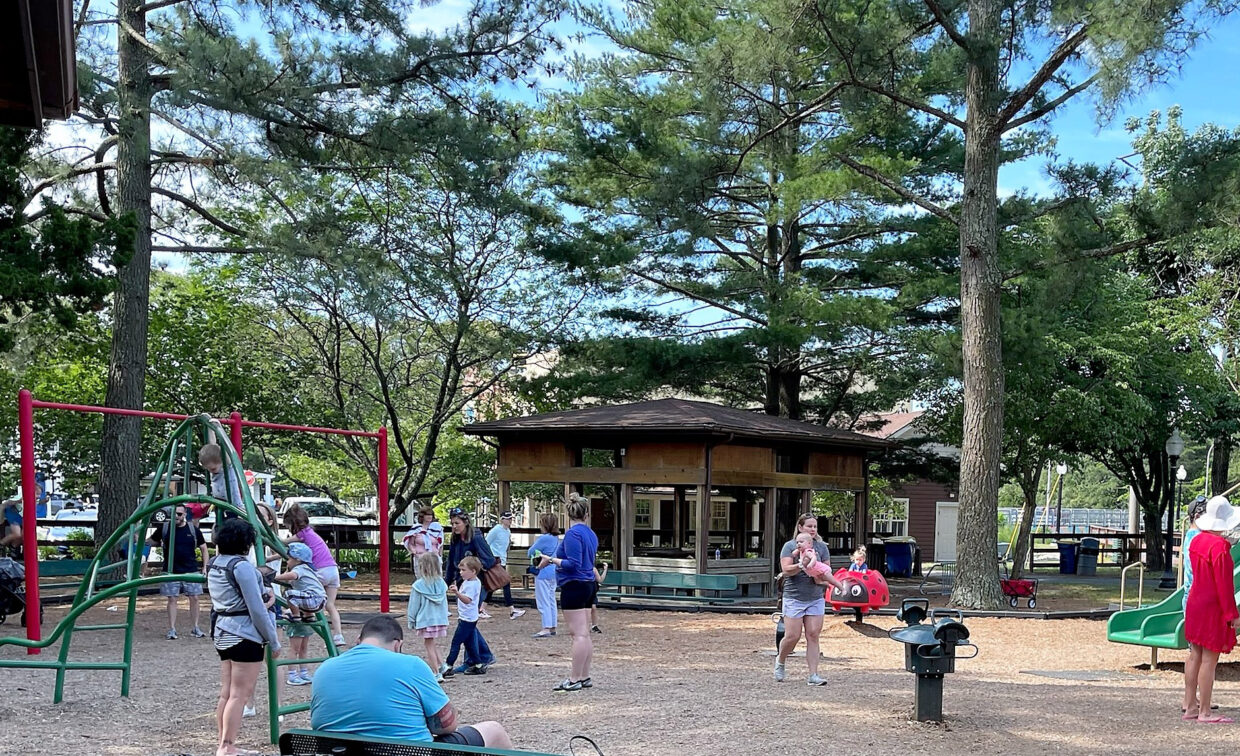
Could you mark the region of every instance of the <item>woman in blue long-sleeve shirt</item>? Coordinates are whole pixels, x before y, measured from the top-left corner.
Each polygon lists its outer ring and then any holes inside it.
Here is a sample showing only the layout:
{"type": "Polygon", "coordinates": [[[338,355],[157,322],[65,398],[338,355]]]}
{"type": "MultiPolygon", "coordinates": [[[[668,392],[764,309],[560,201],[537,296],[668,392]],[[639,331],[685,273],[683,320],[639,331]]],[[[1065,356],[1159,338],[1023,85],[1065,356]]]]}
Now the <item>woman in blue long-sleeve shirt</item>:
{"type": "Polygon", "coordinates": [[[445,581],[449,584],[459,587],[461,583],[459,564],[466,556],[472,555],[480,559],[484,572],[497,562],[482,533],[470,523],[468,514],[459,508],[453,508],[450,513],[450,519],[452,535],[449,551],[449,556],[445,571],[445,581]]]}
{"type": "MultiPolygon", "coordinates": [[[[497,562],[483,536],[470,522],[468,513],[459,508],[453,508],[450,512],[450,521],[452,533],[448,562],[445,571],[445,582],[459,588],[462,581],[459,569],[460,562],[467,556],[471,555],[479,559],[484,570],[488,569],[497,562]]],[[[483,664],[488,665],[495,662],[495,657],[485,640],[480,635],[478,639],[483,664]]],[[[465,664],[457,668],[457,672],[464,672],[465,664]]]]}
{"type": "Polygon", "coordinates": [[[590,610],[593,605],[598,586],[595,578],[594,565],[598,547],[598,538],[586,522],[589,512],[589,499],[573,492],[565,506],[570,523],[554,557],[543,556],[539,567],[555,564],[557,583],[561,594],[560,603],[572,637],[571,657],[572,661],[570,676],[553,689],[559,692],[576,691],[592,687],[590,675],[593,647],[590,632],[590,610]]]}

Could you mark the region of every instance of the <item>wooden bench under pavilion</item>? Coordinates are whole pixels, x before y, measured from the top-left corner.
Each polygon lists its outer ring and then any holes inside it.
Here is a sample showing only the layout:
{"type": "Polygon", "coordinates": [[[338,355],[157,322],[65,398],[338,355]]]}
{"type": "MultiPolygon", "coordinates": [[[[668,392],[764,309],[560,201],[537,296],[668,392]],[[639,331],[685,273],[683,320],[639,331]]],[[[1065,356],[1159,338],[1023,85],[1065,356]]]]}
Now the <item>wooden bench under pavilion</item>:
{"type": "MultiPolygon", "coordinates": [[[[612,552],[612,565],[618,570],[735,575],[746,595],[769,595],[781,545],[791,537],[797,516],[808,509],[813,491],[838,491],[854,493],[856,542],[863,542],[868,518],[867,454],[887,448],[886,442],[860,434],[699,401],[664,399],[473,423],[462,428],[467,434],[495,439],[500,510],[512,508],[512,483],[550,483],[590,495],[592,502],[591,526],[600,537],[600,550],[612,552]]],[[[536,524],[533,512],[526,512],[525,523],[536,524]]]]}

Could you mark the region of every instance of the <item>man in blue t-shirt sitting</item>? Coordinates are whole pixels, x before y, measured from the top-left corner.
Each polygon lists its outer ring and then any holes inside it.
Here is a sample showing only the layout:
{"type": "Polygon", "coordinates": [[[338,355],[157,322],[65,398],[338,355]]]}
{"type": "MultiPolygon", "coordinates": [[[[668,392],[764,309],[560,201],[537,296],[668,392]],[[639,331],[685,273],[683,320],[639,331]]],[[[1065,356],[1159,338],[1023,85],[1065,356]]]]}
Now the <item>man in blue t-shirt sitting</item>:
{"type": "Polygon", "coordinates": [[[358,645],[341,655],[324,662],[314,676],[311,706],[311,727],[316,730],[425,742],[431,741],[506,749],[512,747],[511,739],[502,725],[492,720],[458,728],[455,710],[427,664],[421,658],[402,654],[403,630],[398,622],[390,616],[380,614],[363,624],[358,645]]]}

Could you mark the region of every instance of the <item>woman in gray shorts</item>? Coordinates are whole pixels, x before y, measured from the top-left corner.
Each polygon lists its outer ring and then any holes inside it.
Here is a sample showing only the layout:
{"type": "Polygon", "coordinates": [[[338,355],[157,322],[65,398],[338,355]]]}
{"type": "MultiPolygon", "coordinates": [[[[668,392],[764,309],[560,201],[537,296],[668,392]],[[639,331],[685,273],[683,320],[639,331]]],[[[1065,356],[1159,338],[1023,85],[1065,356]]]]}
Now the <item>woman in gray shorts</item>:
{"type": "Polygon", "coordinates": [[[778,651],[774,669],[775,680],[780,683],[786,678],[785,662],[800,640],[803,627],[806,638],[806,656],[809,670],[808,685],[813,686],[823,685],[827,681],[818,675],[819,651],[819,639],[825,617],[825,583],[839,587],[840,583],[828,572],[816,581],[803,571],[801,564],[795,557],[795,535],[807,533],[815,538],[814,548],[818,559],[829,564],[830,556],[827,547],[817,536],[817,519],[807,512],[798,518],[794,539],[787,542],[781,550],[781,574],[785,577],[782,606],[785,635],[778,651]]]}

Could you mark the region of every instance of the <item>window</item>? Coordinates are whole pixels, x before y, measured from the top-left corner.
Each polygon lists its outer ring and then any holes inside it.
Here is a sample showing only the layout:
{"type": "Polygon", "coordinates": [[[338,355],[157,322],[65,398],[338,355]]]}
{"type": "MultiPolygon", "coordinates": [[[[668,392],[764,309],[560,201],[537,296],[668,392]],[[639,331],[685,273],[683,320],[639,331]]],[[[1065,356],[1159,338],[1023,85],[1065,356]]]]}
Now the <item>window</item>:
{"type": "Polygon", "coordinates": [[[716,531],[728,530],[729,525],[728,502],[712,502],[710,529],[716,531]]]}
{"type": "Polygon", "coordinates": [[[909,498],[893,498],[889,504],[877,510],[873,513],[875,531],[881,533],[889,533],[893,536],[902,537],[907,535],[909,502],[909,498]]]}
{"type": "Polygon", "coordinates": [[[652,501],[649,499],[636,499],[634,502],[634,528],[652,528],[652,501]]]}

